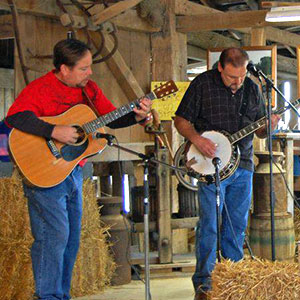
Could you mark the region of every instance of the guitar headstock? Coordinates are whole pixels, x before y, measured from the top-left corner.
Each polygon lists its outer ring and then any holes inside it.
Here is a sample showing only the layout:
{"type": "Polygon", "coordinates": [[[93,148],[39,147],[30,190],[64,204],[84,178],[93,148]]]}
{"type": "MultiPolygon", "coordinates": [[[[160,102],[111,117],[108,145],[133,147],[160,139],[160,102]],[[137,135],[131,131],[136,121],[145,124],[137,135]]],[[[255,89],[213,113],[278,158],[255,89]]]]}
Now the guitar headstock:
{"type": "Polygon", "coordinates": [[[153,92],[156,96],[157,99],[162,98],[169,95],[174,93],[178,91],[178,89],[174,81],[172,80],[169,81],[163,84],[156,88],[153,92]]]}

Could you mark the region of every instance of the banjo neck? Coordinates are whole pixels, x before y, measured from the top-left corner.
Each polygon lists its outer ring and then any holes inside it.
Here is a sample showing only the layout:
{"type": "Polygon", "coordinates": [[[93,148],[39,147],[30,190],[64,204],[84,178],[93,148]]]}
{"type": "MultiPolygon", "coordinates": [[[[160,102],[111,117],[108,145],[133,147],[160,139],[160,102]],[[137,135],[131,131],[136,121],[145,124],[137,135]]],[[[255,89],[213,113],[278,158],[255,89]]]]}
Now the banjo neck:
{"type": "MultiPolygon", "coordinates": [[[[251,124],[247,126],[235,133],[228,137],[229,140],[231,144],[233,144],[254,132],[265,125],[267,117],[266,116],[262,118],[251,124]]],[[[290,109],[290,106],[286,106],[288,107],[281,108],[272,113],[274,114],[278,114],[282,115],[286,110],[290,109]]],[[[292,103],[294,106],[298,106],[300,103],[300,98],[298,99],[292,103]]]]}

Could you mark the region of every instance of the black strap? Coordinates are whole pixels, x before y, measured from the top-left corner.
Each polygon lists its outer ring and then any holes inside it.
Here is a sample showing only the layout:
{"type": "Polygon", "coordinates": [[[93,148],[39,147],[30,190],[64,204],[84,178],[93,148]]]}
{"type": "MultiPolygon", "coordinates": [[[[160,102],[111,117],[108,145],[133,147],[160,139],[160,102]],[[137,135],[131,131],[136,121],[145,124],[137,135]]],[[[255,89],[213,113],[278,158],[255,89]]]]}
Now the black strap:
{"type": "Polygon", "coordinates": [[[250,80],[247,76],[245,79],[244,85],[244,89],[242,97],[242,103],[239,111],[239,115],[242,117],[246,114],[249,102],[250,94],[250,90],[251,86],[250,84],[251,78],[250,80]]]}
{"type": "Polygon", "coordinates": [[[101,116],[99,114],[99,113],[96,108],[93,102],[90,98],[87,93],[84,89],[85,88],[82,88],[82,92],[83,98],[85,97],[90,105],[89,105],[92,110],[93,110],[97,117],[101,116]]]}

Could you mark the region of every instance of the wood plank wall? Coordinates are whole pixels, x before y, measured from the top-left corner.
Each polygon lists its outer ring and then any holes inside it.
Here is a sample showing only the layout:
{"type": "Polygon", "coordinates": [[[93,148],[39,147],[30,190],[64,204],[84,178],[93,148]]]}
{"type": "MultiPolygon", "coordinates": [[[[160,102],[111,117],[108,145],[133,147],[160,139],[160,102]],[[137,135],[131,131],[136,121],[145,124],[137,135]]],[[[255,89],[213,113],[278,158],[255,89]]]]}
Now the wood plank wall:
{"type": "Polygon", "coordinates": [[[8,110],[11,104],[13,103],[14,99],[14,70],[10,69],[8,69],[0,68],[0,121],[2,120],[7,113],[8,110]]]}

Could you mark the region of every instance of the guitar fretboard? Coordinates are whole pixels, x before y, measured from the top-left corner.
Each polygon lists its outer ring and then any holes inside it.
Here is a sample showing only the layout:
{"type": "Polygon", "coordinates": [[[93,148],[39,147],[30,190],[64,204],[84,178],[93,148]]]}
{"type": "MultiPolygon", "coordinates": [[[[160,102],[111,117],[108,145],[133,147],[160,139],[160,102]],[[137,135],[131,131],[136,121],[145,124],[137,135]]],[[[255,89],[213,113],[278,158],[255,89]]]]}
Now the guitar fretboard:
{"type": "Polygon", "coordinates": [[[147,98],[153,101],[156,97],[156,95],[152,92],[144,96],[115,110],[109,113],[99,117],[96,119],[87,123],[86,123],[82,126],[84,130],[87,134],[89,134],[95,131],[100,128],[101,128],[133,111],[134,108],[138,107],[140,102],[142,98],[147,98]]]}
{"type": "MultiPolygon", "coordinates": [[[[266,124],[266,121],[267,117],[264,117],[245,127],[237,132],[233,134],[229,137],[229,140],[231,144],[235,143],[248,135],[254,132],[266,124]]],[[[272,113],[274,114],[283,114],[286,110],[290,109],[290,106],[286,106],[288,107],[281,108],[272,113]]],[[[298,99],[291,104],[296,107],[299,105],[300,101],[300,99],[298,99]]]]}

